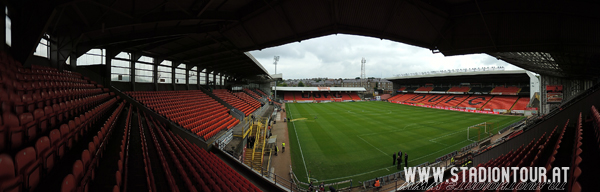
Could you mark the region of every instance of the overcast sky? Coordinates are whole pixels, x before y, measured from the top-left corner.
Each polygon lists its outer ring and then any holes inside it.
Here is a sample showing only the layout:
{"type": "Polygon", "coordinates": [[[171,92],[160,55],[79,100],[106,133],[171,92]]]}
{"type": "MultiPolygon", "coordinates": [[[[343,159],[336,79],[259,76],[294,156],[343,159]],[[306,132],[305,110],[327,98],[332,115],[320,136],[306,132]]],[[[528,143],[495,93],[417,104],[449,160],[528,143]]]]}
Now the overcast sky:
{"type": "Polygon", "coordinates": [[[397,74],[465,68],[503,66],[508,70],[518,70],[519,68],[485,54],[478,54],[446,57],[440,53],[434,54],[428,49],[391,41],[368,37],[352,35],[339,34],[315,38],[303,41],[265,49],[249,52],[272,74],[276,72],[273,63],[273,57],[277,54],[280,58],[277,67],[277,73],[282,73],[284,79],[294,79],[320,77],[337,78],[354,78],[360,76],[361,57],[366,59],[366,77],[391,77],[397,74]]]}

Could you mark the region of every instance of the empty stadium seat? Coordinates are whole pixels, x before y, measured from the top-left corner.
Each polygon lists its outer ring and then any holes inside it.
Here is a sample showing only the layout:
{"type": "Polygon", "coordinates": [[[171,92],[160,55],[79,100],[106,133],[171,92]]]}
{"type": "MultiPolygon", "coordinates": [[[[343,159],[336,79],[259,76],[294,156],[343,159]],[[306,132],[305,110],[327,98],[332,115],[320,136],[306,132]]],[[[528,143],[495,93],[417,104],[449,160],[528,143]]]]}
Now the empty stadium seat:
{"type": "Polygon", "coordinates": [[[22,191],[22,187],[21,182],[22,184],[21,176],[15,172],[15,165],[13,159],[7,154],[0,154],[0,191],[13,192],[17,192],[22,191]]]}
{"type": "Polygon", "coordinates": [[[23,185],[25,189],[30,190],[34,190],[38,184],[41,176],[40,163],[37,158],[36,150],[32,147],[28,147],[18,152],[15,156],[15,162],[16,172],[22,176],[23,185]]]}
{"type": "Polygon", "coordinates": [[[530,102],[530,98],[528,97],[520,97],[514,105],[512,109],[513,110],[525,110],[525,109],[529,103],[530,102]]]}
{"type": "Polygon", "coordinates": [[[487,110],[501,109],[502,110],[510,110],[513,106],[517,100],[519,98],[516,96],[494,96],[486,105],[482,107],[482,109],[487,110]]]}
{"type": "Polygon", "coordinates": [[[458,107],[473,108],[479,109],[480,108],[486,104],[492,97],[492,96],[477,95],[473,95],[471,96],[458,105],[458,107]]]}
{"type": "Polygon", "coordinates": [[[68,174],[63,180],[61,184],[61,192],[75,192],[77,188],[76,181],[76,180],[73,174],[68,174]]]}
{"type": "MultiPolygon", "coordinates": [[[[205,139],[209,139],[217,133],[222,130],[231,128],[240,122],[228,114],[229,110],[207,95],[200,91],[168,91],[166,92],[159,92],[155,95],[146,94],[149,92],[128,92],[126,93],[139,100],[150,108],[174,122],[189,130],[195,134],[205,139]],[[163,101],[169,101],[168,105],[163,101]],[[161,98],[162,100],[154,99],[161,98]]],[[[238,107],[242,106],[244,102],[246,107],[241,110],[250,115],[249,110],[254,110],[258,107],[253,107],[238,98],[236,101],[238,107]]],[[[216,92],[222,92],[223,96],[228,98],[237,97],[226,91],[221,90],[216,92]]]]}
{"type": "Polygon", "coordinates": [[[53,167],[54,166],[54,162],[55,154],[51,144],[50,139],[46,136],[39,138],[35,145],[35,149],[37,152],[37,156],[40,160],[42,164],[45,171],[45,172],[49,172],[53,167]]]}

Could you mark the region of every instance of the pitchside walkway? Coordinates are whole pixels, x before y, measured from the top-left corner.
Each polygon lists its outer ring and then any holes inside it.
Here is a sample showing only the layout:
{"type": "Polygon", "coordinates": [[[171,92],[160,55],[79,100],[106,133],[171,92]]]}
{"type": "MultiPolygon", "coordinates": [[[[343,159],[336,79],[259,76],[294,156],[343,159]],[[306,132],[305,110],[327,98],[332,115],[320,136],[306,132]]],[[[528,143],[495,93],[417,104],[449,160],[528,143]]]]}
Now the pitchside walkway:
{"type": "Polygon", "coordinates": [[[294,145],[289,142],[288,135],[288,130],[287,123],[283,122],[283,119],[287,117],[285,112],[282,111],[285,109],[285,105],[282,105],[282,109],[278,114],[275,119],[277,123],[271,125],[272,135],[277,135],[277,145],[280,151],[277,156],[272,156],[271,166],[274,170],[275,174],[291,182],[290,172],[291,162],[291,145],[294,145]],[[286,144],[286,151],[282,153],[281,150],[282,142],[286,144]]]}

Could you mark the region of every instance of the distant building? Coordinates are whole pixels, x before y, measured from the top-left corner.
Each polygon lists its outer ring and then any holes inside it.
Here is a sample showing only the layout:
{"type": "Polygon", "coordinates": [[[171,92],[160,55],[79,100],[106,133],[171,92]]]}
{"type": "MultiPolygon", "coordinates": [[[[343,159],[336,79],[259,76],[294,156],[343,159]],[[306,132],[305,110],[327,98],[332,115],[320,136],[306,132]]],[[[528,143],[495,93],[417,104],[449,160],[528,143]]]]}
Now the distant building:
{"type": "MultiPolygon", "coordinates": [[[[297,87],[299,82],[302,81],[305,87],[363,87],[368,91],[365,93],[373,93],[375,89],[383,91],[385,93],[390,93],[393,89],[393,83],[385,79],[377,78],[372,78],[366,79],[366,83],[363,85],[361,85],[361,79],[345,79],[337,78],[339,79],[319,78],[313,78],[309,79],[287,79],[283,81],[289,87],[297,87]]],[[[274,82],[270,85],[275,86],[274,82]]]]}

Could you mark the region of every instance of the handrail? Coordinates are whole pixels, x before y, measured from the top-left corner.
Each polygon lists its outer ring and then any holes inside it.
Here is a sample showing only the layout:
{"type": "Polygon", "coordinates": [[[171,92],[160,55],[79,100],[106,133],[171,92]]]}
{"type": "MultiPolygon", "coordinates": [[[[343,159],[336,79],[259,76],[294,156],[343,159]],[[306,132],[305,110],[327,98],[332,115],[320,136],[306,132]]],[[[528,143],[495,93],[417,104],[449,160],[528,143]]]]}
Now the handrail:
{"type": "MultiPolygon", "coordinates": [[[[269,166],[270,167],[271,160],[272,156],[272,151],[273,151],[272,147],[269,151],[269,158],[267,166],[267,170],[270,174],[269,166]]],[[[270,178],[270,175],[269,176],[270,178]]]]}
{"type": "MultiPolygon", "coordinates": [[[[254,143],[252,147],[252,154],[250,162],[252,163],[253,159],[254,161],[256,143],[254,143]]],[[[251,124],[253,130],[254,129],[256,128],[254,124],[254,121],[252,125],[251,124]]],[[[255,132],[255,139],[257,135],[255,132]]]]}
{"type": "Polygon", "coordinates": [[[268,123],[267,121],[264,125],[263,132],[264,133],[261,137],[263,141],[262,145],[261,156],[261,164],[263,163],[264,157],[264,151],[266,143],[266,133],[268,125],[268,123]]]}

